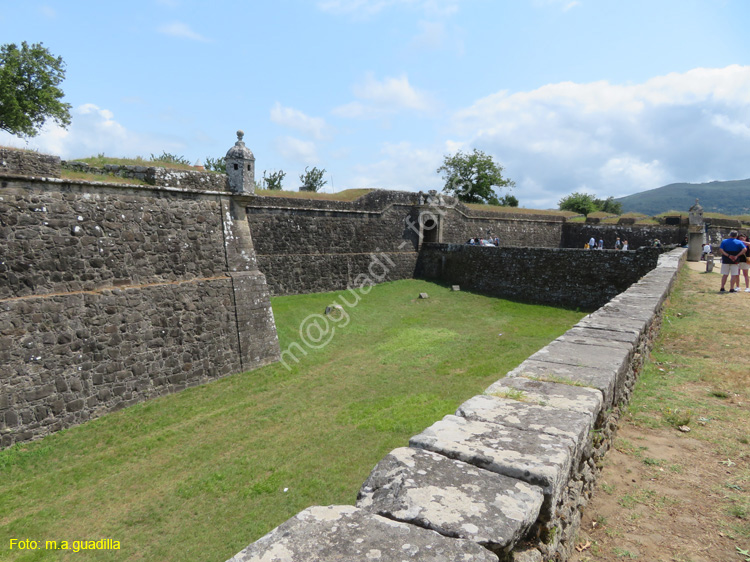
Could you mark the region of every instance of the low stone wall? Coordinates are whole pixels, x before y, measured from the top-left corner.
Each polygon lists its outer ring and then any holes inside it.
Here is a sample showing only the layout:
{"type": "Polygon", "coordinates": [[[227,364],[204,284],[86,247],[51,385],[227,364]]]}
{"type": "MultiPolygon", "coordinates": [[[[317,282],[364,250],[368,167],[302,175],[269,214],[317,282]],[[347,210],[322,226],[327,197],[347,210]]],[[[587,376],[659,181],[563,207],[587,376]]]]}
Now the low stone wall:
{"type": "Polygon", "coordinates": [[[604,304],[627,288],[656,266],[659,250],[651,248],[642,248],[636,251],[530,248],[483,247],[470,245],[440,244],[424,244],[419,257],[417,276],[494,296],[534,303],[592,310],[604,304]]]}
{"type": "Polygon", "coordinates": [[[309,507],[231,558],[232,562],[267,561],[312,562],[336,559],[399,562],[405,560],[464,560],[514,562],[565,560],[571,555],[583,508],[591,496],[603,459],[612,442],[621,407],[627,403],[660,326],[662,309],[685,258],[685,250],[677,249],[661,256],[656,268],[484,391],[461,405],[455,415],[447,416],[411,439],[408,447],[393,450],[373,470],[360,491],[356,506],[309,507]]]}
{"type": "Polygon", "coordinates": [[[142,181],[151,185],[169,187],[180,187],[186,189],[213,190],[218,191],[229,191],[227,174],[216,173],[199,170],[182,170],[169,168],[149,166],[107,164],[100,167],[92,166],[84,162],[74,161],[62,161],[61,165],[63,169],[95,175],[108,175],[142,181]]]}
{"type": "Polygon", "coordinates": [[[0,147],[0,174],[7,174],[22,175],[38,177],[46,177],[59,178],[61,173],[61,161],[60,157],[17,149],[7,148],[0,147]]]}
{"type": "Polygon", "coordinates": [[[592,224],[569,222],[562,227],[561,248],[577,248],[582,249],[592,236],[598,241],[603,240],[605,249],[613,249],[617,237],[628,242],[630,250],[652,246],[655,239],[659,239],[663,245],[680,244],[688,233],[686,225],[656,225],[592,224]]]}

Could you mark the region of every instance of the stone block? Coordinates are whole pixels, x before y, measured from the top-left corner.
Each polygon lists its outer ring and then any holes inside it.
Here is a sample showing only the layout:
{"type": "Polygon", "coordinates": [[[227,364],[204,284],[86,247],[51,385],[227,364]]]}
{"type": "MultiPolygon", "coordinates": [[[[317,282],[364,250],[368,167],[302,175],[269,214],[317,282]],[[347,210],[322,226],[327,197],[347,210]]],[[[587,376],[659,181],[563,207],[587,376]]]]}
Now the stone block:
{"type": "Polygon", "coordinates": [[[529,359],[533,360],[564,364],[573,366],[586,367],[608,371],[614,371],[619,375],[626,371],[634,350],[632,345],[614,345],[609,346],[599,345],[593,342],[577,343],[566,341],[555,340],[529,357],[529,359]]]}
{"type": "Polygon", "coordinates": [[[547,507],[556,505],[570,475],[574,444],[570,440],[540,432],[526,431],[491,423],[468,420],[459,416],[448,415],[411,439],[409,443],[411,447],[426,449],[473,465],[541,487],[548,501],[547,507]]]}
{"type": "Polygon", "coordinates": [[[458,409],[456,415],[471,420],[493,423],[522,430],[541,432],[554,436],[564,437],[574,443],[574,457],[577,463],[588,443],[589,433],[594,427],[594,421],[591,416],[585,413],[545,406],[536,405],[514,400],[487,395],[477,395],[464,402],[458,409]]]}
{"type": "Polygon", "coordinates": [[[446,538],[433,531],[387,519],[351,506],[314,506],[306,509],[290,519],[231,558],[228,562],[302,562],[361,561],[376,560],[380,562],[446,561],[498,562],[497,556],[475,543],[467,540],[446,538]]]}
{"type": "Polygon", "coordinates": [[[373,470],[361,489],[356,506],[380,515],[436,531],[444,536],[468,539],[480,544],[499,555],[509,550],[522,537],[537,519],[543,500],[542,490],[519,480],[484,470],[463,462],[450,459],[433,452],[410,448],[399,448],[387,455],[373,470]]]}
{"type": "Polygon", "coordinates": [[[603,405],[603,396],[600,391],[592,388],[528,379],[524,377],[515,377],[507,376],[497,381],[485,390],[485,394],[503,397],[516,397],[530,403],[588,413],[595,421],[603,405]]]}
{"type": "Polygon", "coordinates": [[[596,368],[575,366],[527,359],[506,375],[510,378],[522,377],[522,378],[547,382],[553,382],[597,389],[602,393],[603,402],[602,407],[606,409],[612,406],[616,395],[617,373],[613,371],[604,371],[596,368]]]}

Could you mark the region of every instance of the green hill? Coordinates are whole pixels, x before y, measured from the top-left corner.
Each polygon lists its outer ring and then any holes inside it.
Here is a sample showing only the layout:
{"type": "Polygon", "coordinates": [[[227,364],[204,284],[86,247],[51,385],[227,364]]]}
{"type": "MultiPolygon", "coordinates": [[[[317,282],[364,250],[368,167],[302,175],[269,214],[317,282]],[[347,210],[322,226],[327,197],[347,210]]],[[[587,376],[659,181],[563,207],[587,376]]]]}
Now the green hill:
{"type": "Polygon", "coordinates": [[[672,210],[687,212],[697,198],[705,212],[718,213],[732,216],[750,214],[750,179],[729,181],[717,181],[697,184],[683,183],[677,183],[619,198],[614,200],[623,204],[623,212],[637,212],[652,216],[672,210]]]}

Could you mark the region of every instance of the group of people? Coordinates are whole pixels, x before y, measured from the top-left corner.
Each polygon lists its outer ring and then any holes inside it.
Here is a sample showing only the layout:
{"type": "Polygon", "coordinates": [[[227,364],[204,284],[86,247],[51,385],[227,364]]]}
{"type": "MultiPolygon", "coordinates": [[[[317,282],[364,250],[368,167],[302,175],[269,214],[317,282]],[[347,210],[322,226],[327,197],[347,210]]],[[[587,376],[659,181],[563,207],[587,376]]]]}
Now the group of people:
{"type": "Polygon", "coordinates": [[[727,238],[722,241],[719,247],[719,252],[722,257],[722,263],[721,272],[722,276],[720,292],[727,292],[725,287],[728,277],[730,281],[729,286],[729,293],[735,293],[740,291],[740,270],[743,273],[746,287],[744,291],[750,293],[750,280],[749,276],[750,264],[748,261],[748,254],[750,251],[750,243],[746,234],[739,234],[737,230],[732,230],[727,238]]]}
{"type": "MultiPolygon", "coordinates": [[[[604,250],[604,242],[602,238],[597,243],[596,239],[592,236],[587,243],[584,244],[584,249],[600,250],[604,250]]],[[[628,241],[624,239],[624,241],[617,237],[614,247],[615,250],[628,250],[628,241]]]]}
{"type": "Polygon", "coordinates": [[[467,245],[491,246],[499,247],[499,238],[497,237],[487,239],[483,239],[479,237],[471,238],[467,241],[467,245]]]}

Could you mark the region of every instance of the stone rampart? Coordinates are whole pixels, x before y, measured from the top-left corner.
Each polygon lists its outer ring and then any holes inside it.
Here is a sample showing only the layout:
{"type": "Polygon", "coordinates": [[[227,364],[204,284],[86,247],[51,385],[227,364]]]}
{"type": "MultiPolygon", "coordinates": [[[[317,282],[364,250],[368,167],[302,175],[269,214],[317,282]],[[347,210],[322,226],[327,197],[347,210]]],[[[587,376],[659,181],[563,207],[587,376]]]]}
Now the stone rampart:
{"type": "Polygon", "coordinates": [[[652,248],[643,248],[633,251],[538,248],[534,247],[518,248],[446,244],[425,244],[420,253],[417,276],[498,297],[549,305],[594,310],[625,290],[656,266],[659,250],[652,248]]]}
{"type": "Polygon", "coordinates": [[[61,171],[61,161],[60,157],[23,150],[17,149],[0,147],[0,174],[10,174],[31,176],[38,177],[47,177],[56,178],[60,177],[61,171]]]}
{"type": "Polygon", "coordinates": [[[687,226],[651,225],[595,224],[568,222],[562,227],[562,238],[560,242],[560,248],[583,248],[592,236],[598,241],[602,239],[607,249],[612,249],[618,236],[622,241],[627,240],[631,250],[646,246],[652,246],[654,240],[659,239],[663,245],[681,244],[687,233],[687,226]]]}
{"type": "Polygon", "coordinates": [[[90,165],[84,162],[74,161],[62,161],[62,169],[94,175],[106,175],[141,181],[151,185],[189,189],[223,191],[229,191],[228,179],[225,174],[196,170],[183,170],[171,168],[137,165],[127,165],[107,164],[99,167],[90,165]]]}
{"type": "Polygon", "coordinates": [[[345,289],[360,274],[365,273],[375,254],[389,266],[385,280],[394,280],[414,277],[418,256],[424,242],[441,242],[462,243],[473,237],[499,237],[503,246],[515,247],[530,245],[556,248],[560,245],[564,217],[481,211],[466,206],[449,197],[432,198],[416,193],[385,191],[374,191],[352,202],[278,197],[253,197],[244,199],[257,253],[259,268],[266,276],[272,294],[291,294],[345,289]]]}
{"type": "Polygon", "coordinates": [[[244,207],[236,205],[232,196],[221,192],[51,180],[5,176],[0,182],[0,446],[31,439],[143,400],[278,360],[279,349],[265,277],[258,270],[244,207]]]}
{"type": "Polygon", "coordinates": [[[610,301],[478,395],[461,404],[455,415],[448,415],[411,439],[408,447],[396,449],[378,463],[360,490],[356,506],[309,507],[234,556],[232,562],[268,561],[313,562],[332,560],[481,560],[507,562],[537,562],[569,559],[583,510],[592,493],[603,457],[611,445],[621,407],[626,404],[658,331],[663,306],[685,258],[685,250],[679,249],[660,256],[657,267],[610,301]]]}

